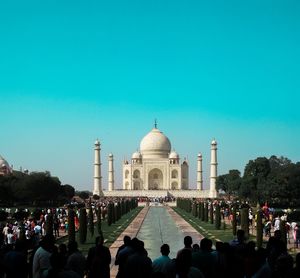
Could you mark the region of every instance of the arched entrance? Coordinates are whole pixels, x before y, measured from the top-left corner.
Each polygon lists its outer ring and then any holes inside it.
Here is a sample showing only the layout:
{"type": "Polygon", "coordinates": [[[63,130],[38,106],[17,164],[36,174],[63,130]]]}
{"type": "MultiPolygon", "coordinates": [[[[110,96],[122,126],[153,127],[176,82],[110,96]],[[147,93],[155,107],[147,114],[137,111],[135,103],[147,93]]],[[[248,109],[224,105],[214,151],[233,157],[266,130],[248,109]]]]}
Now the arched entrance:
{"type": "Polygon", "coordinates": [[[159,190],[163,189],[163,175],[162,171],[156,168],[153,168],[148,174],[148,186],[149,190],[159,190]]]}
{"type": "Polygon", "coordinates": [[[140,182],[139,181],[135,181],[134,184],[134,188],[132,189],[137,190],[141,190],[140,182]]]}

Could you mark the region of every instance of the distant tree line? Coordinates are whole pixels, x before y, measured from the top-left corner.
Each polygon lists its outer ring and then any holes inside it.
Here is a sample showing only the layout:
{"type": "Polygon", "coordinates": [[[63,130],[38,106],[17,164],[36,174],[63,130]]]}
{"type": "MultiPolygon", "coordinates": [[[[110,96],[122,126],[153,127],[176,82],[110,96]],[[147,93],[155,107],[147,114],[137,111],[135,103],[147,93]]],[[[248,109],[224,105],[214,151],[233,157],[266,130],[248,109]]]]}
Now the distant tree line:
{"type": "Polygon", "coordinates": [[[282,157],[277,157],[273,155],[269,158],[263,157],[259,157],[254,160],[250,160],[245,167],[243,177],[238,170],[230,170],[228,174],[218,176],[216,185],[218,190],[222,190],[225,194],[243,199],[248,200],[254,203],[258,202],[261,203],[267,202],[271,205],[277,207],[300,207],[300,162],[292,163],[288,158],[282,157]]]}
{"type": "Polygon", "coordinates": [[[2,206],[21,205],[29,205],[33,206],[38,205],[53,205],[62,204],[70,200],[74,196],[75,192],[74,187],[68,184],[62,185],[59,179],[56,177],[51,176],[50,172],[34,172],[27,174],[20,172],[15,172],[9,175],[4,176],[0,176],[0,203],[2,206]]]}

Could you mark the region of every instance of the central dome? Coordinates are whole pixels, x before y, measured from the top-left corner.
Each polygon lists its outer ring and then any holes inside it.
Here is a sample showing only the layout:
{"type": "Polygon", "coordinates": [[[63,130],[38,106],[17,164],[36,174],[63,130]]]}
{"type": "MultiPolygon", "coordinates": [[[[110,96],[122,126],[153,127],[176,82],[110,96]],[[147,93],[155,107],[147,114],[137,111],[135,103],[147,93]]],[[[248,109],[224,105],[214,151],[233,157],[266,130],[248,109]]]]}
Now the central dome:
{"type": "Polygon", "coordinates": [[[144,158],[155,158],[159,157],[164,158],[168,157],[169,154],[171,150],[171,145],[170,141],[159,129],[155,128],[153,128],[142,140],[140,144],[140,151],[144,158]]]}

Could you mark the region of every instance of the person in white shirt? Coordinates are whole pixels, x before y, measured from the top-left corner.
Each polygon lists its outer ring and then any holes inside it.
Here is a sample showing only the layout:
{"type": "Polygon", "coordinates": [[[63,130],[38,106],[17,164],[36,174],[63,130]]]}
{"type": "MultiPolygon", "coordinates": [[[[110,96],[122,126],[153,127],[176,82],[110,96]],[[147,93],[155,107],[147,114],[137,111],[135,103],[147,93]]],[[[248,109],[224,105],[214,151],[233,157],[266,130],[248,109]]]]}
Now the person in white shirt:
{"type": "Polygon", "coordinates": [[[15,242],[15,237],[11,229],[8,230],[7,239],[7,244],[10,245],[14,244],[15,242]]]}
{"type": "Polygon", "coordinates": [[[4,243],[7,243],[7,237],[9,228],[9,224],[7,223],[5,227],[3,228],[2,232],[4,236],[4,243]]]}
{"type": "Polygon", "coordinates": [[[274,232],[278,230],[280,230],[280,219],[278,215],[275,219],[274,226],[274,232]]]}
{"type": "Polygon", "coordinates": [[[47,234],[42,240],[39,247],[34,255],[33,262],[32,272],[33,274],[33,278],[44,278],[44,273],[49,269],[50,265],[50,258],[51,254],[53,251],[54,247],[55,239],[53,235],[47,234]]]}

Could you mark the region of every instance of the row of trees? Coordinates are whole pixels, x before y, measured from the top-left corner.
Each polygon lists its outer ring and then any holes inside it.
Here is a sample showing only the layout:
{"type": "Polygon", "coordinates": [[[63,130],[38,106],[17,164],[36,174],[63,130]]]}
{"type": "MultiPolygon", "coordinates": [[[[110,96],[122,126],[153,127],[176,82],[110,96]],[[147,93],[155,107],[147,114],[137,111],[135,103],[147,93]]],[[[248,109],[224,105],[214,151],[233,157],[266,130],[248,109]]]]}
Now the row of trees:
{"type": "MultiPolygon", "coordinates": [[[[96,217],[96,226],[98,234],[101,235],[102,233],[102,220],[101,215],[102,215],[100,207],[94,208],[89,204],[87,208],[80,208],[79,213],[79,240],[82,244],[86,242],[87,235],[88,229],[92,238],[94,235],[94,220],[96,217]]],[[[137,207],[138,203],[136,199],[127,199],[125,200],[123,199],[116,202],[117,203],[111,202],[108,205],[107,223],[109,226],[118,221],[121,217],[137,207]]],[[[75,222],[74,224],[75,211],[72,207],[68,211],[68,221],[69,225],[68,230],[69,241],[75,241],[75,222]]]]}
{"type": "MultiPolygon", "coordinates": [[[[214,203],[209,200],[199,201],[188,199],[177,199],[177,207],[191,214],[193,217],[198,218],[202,221],[206,222],[215,223],[215,228],[219,230],[221,227],[221,207],[219,203],[214,203]]],[[[240,216],[240,227],[245,233],[245,237],[249,239],[249,207],[241,205],[240,207],[237,203],[233,203],[229,209],[232,215],[232,219],[231,223],[233,236],[235,236],[237,232],[237,214],[241,215],[240,216]]],[[[256,244],[258,248],[262,247],[263,241],[263,212],[259,206],[257,209],[255,220],[256,218],[256,244]]],[[[286,242],[285,224],[283,220],[281,223],[282,235],[282,241],[286,242]]],[[[225,228],[225,222],[223,227],[225,228]]]]}
{"type": "Polygon", "coordinates": [[[243,177],[238,170],[230,170],[228,174],[220,175],[217,179],[216,185],[217,189],[222,191],[229,196],[235,196],[242,199],[246,199],[254,203],[262,203],[267,201],[270,204],[275,207],[300,207],[300,162],[296,163],[292,163],[288,158],[272,156],[269,158],[263,157],[259,157],[254,160],[250,160],[245,167],[243,177]]]}
{"type": "MultiPolygon", "coordinates": [[[[189,213],[191,213],[194,217],[198,218],[202,221],[205,222],[209,222],[209,220],[211,224],[215,224],[215,228],[218,230],[222,229],[221,228],[221,213],[220,206],[217,202],[215,205],[206,201],[201,201],[199,202],[188,199],[179,198],[176,200],[177,206],[177,207],[184,210],[189,213]]],[[[224,229],[225,225],[225,223],[223,227],[224,229]]]]}
{"type": "Polygon", "coordinates": [[[50,172],[33,172],[29,174],[25,174],[21,172],[14,172],[13,174],[4,176],[0,176],[0,203],[7,206],[23,204],[28,205],[53,205],[62,204],[70,200],[74,196],[75,192],[74,188],[70,185],[62,185],[59,179],[56,177],[51,176],[50,172]]]}

